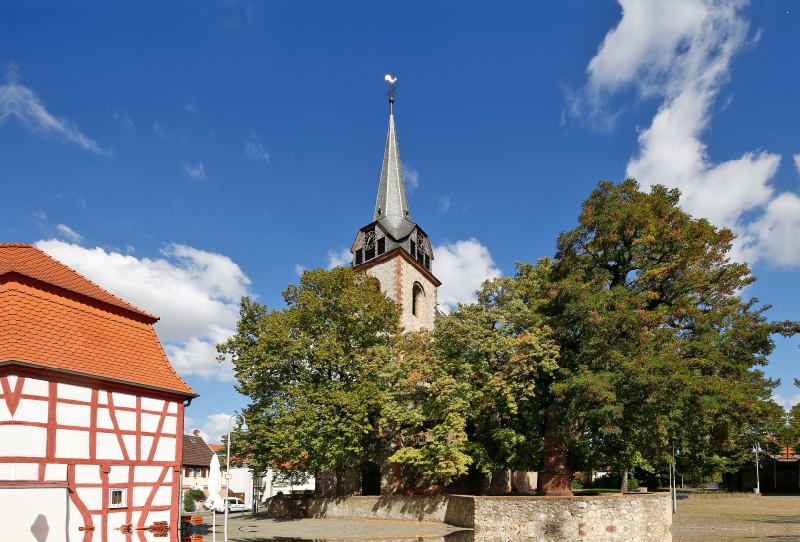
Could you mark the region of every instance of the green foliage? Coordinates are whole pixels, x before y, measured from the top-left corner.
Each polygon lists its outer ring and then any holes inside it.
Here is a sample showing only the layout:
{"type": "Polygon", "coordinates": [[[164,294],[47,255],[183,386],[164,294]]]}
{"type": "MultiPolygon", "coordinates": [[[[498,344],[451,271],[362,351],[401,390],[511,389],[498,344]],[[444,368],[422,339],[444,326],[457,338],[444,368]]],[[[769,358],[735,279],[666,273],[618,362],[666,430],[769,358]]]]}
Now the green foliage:
{"type": "Polygon", "coordinates": [[[523,303],[511,279],[497,279],[484,284],[476,304],[462,305],[437,321],[435,332],[408,333],[400,341],[401,354],[386,376],[391,384],[389,398],[383,410],[385,428],[398,432],[404,445],[390,460],[419,468],[424,473],[446,483],[472,468],[474,472],[489,473],[498,469],[536,470],[541,460],[542,392],[541,383],[556,367],[557,348],[531,307],[523,303]]]}
{"type": "Polygon", "coordinates": [[[572,478],[570,485],[570,489],[572,490],[576,490],[583,489],[584,487],[580,479],[580,478],[575,477],[577,478],[572,478]]]}
{"type": "Polygon", "coordinates": [[[194,511],[197,506],[197,502],[205,496],[202,490],[184,490],[183,505],[183,510],[189,512],[194,511]]]}
{"type": "Polygon", "coordinates": [[[236,335],[216,347],[220,353],[232,355],[238,382],[236,389],[251,399],[243,414],[252,432],[249,436],[234,441],[237,455],[253,457],[261,469],[271,464],[278,472],[342,470],[355,467],[379,452],[378,416],[385,397],[385,387],[379,379],[383,366],[394,358],[393,344],[398,330],[398,307],[382,294],[369,277],[338,266],[329,272],[321,269],[304,271],[298,286],[290,285],[283,294],[287,307],[280,312],[243,298],[236,335]]]}
{"type": "MultiPolygon", "coordinates": [[[[766,378],[761,370],[774,346],[772,334],[792,335],[800,328],[796,322],[768,322],[763,314],[769,307],[755,308],[757,300],[744,301],[735,294],[755,280],[746,265],[731,262],[727,256],[734,236],[728,229],[718,230],[703,219],[695,219],[678,208],[679,192],[655,185],[648,194],[640,191],[637,183],[630,179],[620,184],[602,182],[584,203],[578,227],[560,235],[550,281],[542,287],[550,302],[543,308],[560,349],[560,369],[551,389],[554,399],[561,407],[568,434],[591,441],[590,450],[607,458],[622,458],[629,469],[638,456],[659,465],[667,461],[671,441],[679,442],[679,447],[701,457],[731,442],[757,421],[757,414],[779,382],[766,378]]],[[[520,267],[520,281],[532,270],[528,267],[520,267]]]]}

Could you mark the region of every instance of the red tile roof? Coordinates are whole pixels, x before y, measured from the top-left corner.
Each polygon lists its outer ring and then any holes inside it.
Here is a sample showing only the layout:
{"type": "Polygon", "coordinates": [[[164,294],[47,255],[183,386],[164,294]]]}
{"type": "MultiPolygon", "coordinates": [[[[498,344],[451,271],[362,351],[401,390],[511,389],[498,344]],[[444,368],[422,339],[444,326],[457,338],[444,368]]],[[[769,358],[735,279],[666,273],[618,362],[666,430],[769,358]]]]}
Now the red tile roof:
{"type": "Polygon", "coordinates": [[[136,313],[153,319],[153,323],[159,318],[143,311],[106,291],[72,269],[56,260],[39,249],[29,244],[0,244],[0,275],[15,272],[39,280],[136,313]]]}
{"type": "Polygon", "coordinates": [[[15,361],[53,369],[71,371],[98,377],[177,392],[183,395],[197,395],[171,367],[152,326],[155,318],[112,295],[37,249],[28,245],[7,245],[0,245],[0,363],[15,361]]]}

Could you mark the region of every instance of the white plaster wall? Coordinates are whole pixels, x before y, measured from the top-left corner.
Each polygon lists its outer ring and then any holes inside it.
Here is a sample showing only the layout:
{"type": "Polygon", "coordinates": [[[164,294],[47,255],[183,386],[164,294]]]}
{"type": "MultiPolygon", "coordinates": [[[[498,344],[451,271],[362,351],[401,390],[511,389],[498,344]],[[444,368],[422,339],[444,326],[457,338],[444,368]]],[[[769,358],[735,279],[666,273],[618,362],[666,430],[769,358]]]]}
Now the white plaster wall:
{"type": "Polygon", "coordinates": [[[13,463],[0,463],[0,480],[4,480],[9,481],[13,480],[14,473],[13,470],[13,463]]]}
{"type": "Polygon", "coordinates": [[[140,458],[145,461],[149,456],[151,447],[153,443],[154,437],[146,436],[142,436],[140,442],[141,451],[140,452],[140,458]]]}
{"type": "Polygon", "coordinates": [[[57,385],[57,398],[69,399],[87,402],[91,402],[91,396],[92,390],[89,388],[59,383],[57,385]]]}
{"type": "Polygon", "coordinates": [[[56,447],[55,456],[59,458],[68,458],[89,459],[89,431],[58,429],[56,431],[56,447]]]}
{"type": "Polygon", "coordinates": [[[123,442],[127,451],[129,459],[133,460],[136,459],[136,435],[122,435],[123,442]]]}
{"type": "Polygon", "coordinates": [[[160,466],[136,466],[134,470],[134,482],[157,482],[164,468],[160,466]]]}
{"type": "Polygon", "coordinates": [[[98,403],[102,405],[108,404],[108,395],[110,392],[103,390],[99,390],[98,395],[98,403]]]}
{"type": "Polygon", "coordinates": [[[115,416],[120,430],[129,431],[136,431],[136,413],[131,411],[115,410],[115,416]]]}
{"type": "Polygon", "coordinates": [[[4,425],[0,427],[0,456],[4,456],[11,457],[15,456],[30,457],[45,457],[46,453],[46,447],[47,429],[42,427],[38,427],[19,425],[4,425]]]}
{"type": "Polygon", "coordinates": [[[67,481],[67,464],[47,464],[45,468],[45,475],[44,477],[45,481],[67,481]]]}
{"type": "Polygon", "coordinates": [[[163,410],[164,402],[163,400],[150,398],[146,397],[141,397],[141,409],[146,410],[155,411],[160,413],[163,410]]]}
{"type": "Polygon", "coordinates": [[[115,434],[98,432],[96,436],[96,457],[99,459],[113,459],[120,460],[125,459],[119,444],[118,438],[115,434]]]}
{"type": "Polygon", "coordinates": [[[28,395],[34,395],[46,397],[49,395],[49,383],[45,381],[26,377],[23,383],[22,393],[28,395]]]}
{"type": "Polygon", "coordinates": [[[176,402],[170,402],[168,406],[167,412],[170,413],[177,414],[178,410],[178,403],[176,402]]]}
{"type": "Polygon", "coordinates": [[[48,402],[45,400],[36,400],[21,398],[18,404],[17,409],[13,416],[13,420],[16,421],[40,423],[48,423],[48,402]]]}
{"type": "Polygon", "coordinates": [[[68,519],[67,514],[68,505],[66,488],[32,487],[16,487],[14,488],[0,488],[0,524],[0,539],[4,542],[24,542],[59,541],[66,540],[68,535],[67,524],[68,519]]]}
{"type": "Polygon", "coordinates": [[[152,506],[169,506],[171,503],[172,488],[168,486],[159,486],[152,502],[152,506]]]}
{"type": "Polygon", "coordinates": [[[176,439],[169,437],[160,437],[154,457],[154,461],[173,461],[176,457],[176,439]]]}
{"type": "Polygon", "coordinates": [[[156,415],[145,413],[141,413],[141,430],[144,432],[151,432],[155,433],[157,431],[159,422],[161,417],[160,415],[156,415]]]}
{"type": "Polygon", "coordinates": [[[14,466],[14,480],[19,481],[38,481],[39,477],[39,464],[33,463],[16,463],[14,466]]]}
{"type": "MultiPolygon", "coordinates": [[[[91,409],[89,405],[78,405],[58,402],[56,406],[56,420],[59,425],[64,425],[84,427],[90,427],[91,409]]],[[[46,403],[42,402],[41,403],[46,406],[46,403]]]]}
{"type": "Polygon", "coordinates": [[[177,428],[177,416],[166,416],[162,428],[162,434],[169,434],[173,435],[176,434],[177,428]]]}
{"type": "Polygon", "coordinates": [[[97,415],[97,427],[105,429],[114,429],[113,423],[110,416],[109,410],[106,408],[98,408],[97,415]]]}
{"type": "MultiPolygon", "coordinates": [[[[71,499],[70,498],[68,507],[69,511],[69,519],[68,532],[70,535],[69,541],[81,541],[79,527],[84,526],[84,522],[80,512],[71,499]],[[78,533],[77,537],[71,533],[78,533]]],[[[72,497],[77,499],[77,494],[72,497]]]]}
{"type": "Polygon", "coordinates": [[[0,402],[0,422],[7,421],[11,421],[12,417],[8,408],[5,399],[0,402]]]}
{"type": "Polygon", "coordinates": [[[136,397],[133,395],[115,392],[113,392],[112,395],[114,406],[119,407],[123,407],[136,408],[136,397]]]}
{"type": "Polygon", "coordinates": [[[133,488],[133,496],[132,503],[134,507],[141,506],[145,504],[148,497],[153,488],[150,486],[137,486],[133,488]]]}
{"type": "Polygon", "coordinates": [[[95,488],[77,487],[76,491],[79,497],[89,510],[100,510],[102,507],[102,502],[103,492],[102,488],[95,488]]]}
{"type": "Polygon", "coordinates": [[[129,542],[133,537],[130,538],[116,529],[119,527],[126,524],[126,512],[109,512],[108,516],[108,542],[129,542]]]}
{"type": "Polygon", "coordinates": [[[75,466],[75,481],[79,484],[98,484],[102,483],[100,475],[100,465],[79,465],[81,464],[75,466]]]}
{"type": "Polygon", "coordinates": [[[128,482],[129,476],[129,466],[110,466],[109,477],[109,484],[123,484],[128,482]]]}

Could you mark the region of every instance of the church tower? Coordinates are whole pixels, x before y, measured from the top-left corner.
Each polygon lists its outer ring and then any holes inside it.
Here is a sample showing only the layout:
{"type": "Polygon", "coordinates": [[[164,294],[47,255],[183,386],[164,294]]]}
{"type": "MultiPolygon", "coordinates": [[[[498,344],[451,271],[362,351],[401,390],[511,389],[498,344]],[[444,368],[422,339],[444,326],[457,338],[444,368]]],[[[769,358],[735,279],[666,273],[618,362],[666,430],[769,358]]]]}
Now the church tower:
{"type": "Polygon", "coordinates": [[[433,253],[428,236],[416,223],[412,222],[407,199],[393,115],[394,89],[394,85],[389,93],[390,109],[389,125],[377,198],[372,222],[359,231],[351,249],[353,256],[352,266],[357,271],[363,271],[378,281],[383,292],[402,307],[400,324],[408,331],[417,331],[422,328],[433,329],[437,311],[437,289],[442,283],[432,274],[433,253]]]}

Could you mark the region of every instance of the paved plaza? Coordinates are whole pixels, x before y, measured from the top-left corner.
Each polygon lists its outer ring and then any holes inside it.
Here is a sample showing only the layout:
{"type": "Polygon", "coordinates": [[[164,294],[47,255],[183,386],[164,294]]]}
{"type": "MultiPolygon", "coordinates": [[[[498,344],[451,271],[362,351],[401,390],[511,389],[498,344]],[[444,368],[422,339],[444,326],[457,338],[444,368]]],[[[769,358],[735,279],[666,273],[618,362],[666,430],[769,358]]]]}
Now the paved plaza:
{"type": "MultiPolygon", "coordinates": [[[[777,542],[800,541],[800,496],[766,496],[756,499],[683,500],[678,502],[678,514],[674,516],[673,542],[699,542],[758,541],[777,542]]],[[[455,539],[471,540],[467,531],[437,523],[379,520],[296,519],[290,520],[255,518],[249,515],[232,514],[229,519],[229,540],[253,542],[275,540],[354,540],[375,539],[396,541],[427,539],[432,542],[455,539]]],[[[204,540],[212,541],[210,514],[202,514],[208,526],[204,540]]],[[[222,541],[222,516],[218,515],[217,540],[222,541]]]]}
{"type": "Polygon", "coordinates": [[[767,496],[757,499],[684,500],[678,502],[678,514],[674,516],[673,531],[673,542],[773,541],[800,541],[800,496],[767,496]]]}

